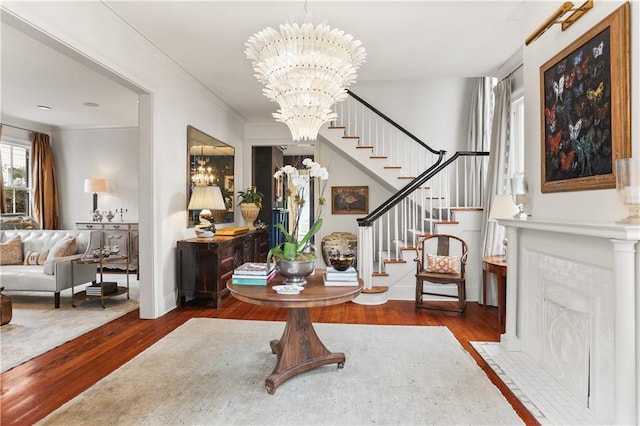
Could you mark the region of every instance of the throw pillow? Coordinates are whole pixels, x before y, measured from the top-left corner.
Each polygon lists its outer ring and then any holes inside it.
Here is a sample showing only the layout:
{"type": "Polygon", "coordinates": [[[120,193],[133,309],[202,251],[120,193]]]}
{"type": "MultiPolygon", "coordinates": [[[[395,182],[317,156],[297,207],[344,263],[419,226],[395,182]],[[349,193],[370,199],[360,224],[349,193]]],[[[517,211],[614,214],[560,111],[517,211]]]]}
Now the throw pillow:
{"type": "Polygon", "coordinates": [[[50,250],[48,255],[46,259],[48,260],[61,257],[69,256],[75,254],[76,250],[76,241],[75,237],[71,236],[66,236],[61,240],[56,243],[50,250]]]}
{"type": "Polygon", "coordinates": [[[41,251],[26,251],[24,258],[24,265],[42,265],[46,261],[49,251],[50,250],[45,250],[41,251]]]}
{"type": "Polygon", "coordinates": [[[427,272],[446,273],[460,273],[460,257],[456,256],[441,256],[427,254],[427,272]]]}
{"type": "Polygon", "coordinates": [[[23,260],[23,252],[22,241],[19,235],[16,235],[5,242],[0,244],[0,265],[11,265],[22,264],[23,260]]]}

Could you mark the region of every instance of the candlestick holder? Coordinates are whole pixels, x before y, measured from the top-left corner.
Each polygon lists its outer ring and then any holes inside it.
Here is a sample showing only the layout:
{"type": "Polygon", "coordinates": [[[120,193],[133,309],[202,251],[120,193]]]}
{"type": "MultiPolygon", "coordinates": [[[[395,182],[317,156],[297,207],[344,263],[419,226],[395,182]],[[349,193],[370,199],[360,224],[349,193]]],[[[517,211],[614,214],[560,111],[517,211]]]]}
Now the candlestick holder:
{"type": "Polygon", "coordinates": [[[120,221],[123,222],[124,222],[124,220],[123,215],[128,212],[128,209],[122,208],[118,209],[117,209],[114,211],[120,215],[120,221]]]}

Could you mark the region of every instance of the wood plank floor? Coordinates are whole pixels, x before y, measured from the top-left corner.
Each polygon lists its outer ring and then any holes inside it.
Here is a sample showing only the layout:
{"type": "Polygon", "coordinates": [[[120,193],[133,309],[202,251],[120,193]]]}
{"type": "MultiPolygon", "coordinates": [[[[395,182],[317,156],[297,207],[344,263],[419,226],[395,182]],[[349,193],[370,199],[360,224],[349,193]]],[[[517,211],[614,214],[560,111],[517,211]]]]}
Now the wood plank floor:
{"type": "MultiPolygon", "coordinates": [[[[0,376],[1,425],[25,425],[35,423],[110,373],[165,336],[190,318],[200,317],[253,320],[286,321],[286,309],[264,307],[248,304],[226,297],[220,310],[201,305],[182,306],[155,320],[141,320],[137,310],[126,315],[6,372],[0,376]]],[[[486,308],[476,303],[468,303],[465,317],[459,317],[452,313],[423,310],[415,313],[413,301],[391,301],[383,305],[367,306],[350,303],[311,310],[312,322],[363,324],[447,326],[505,396],[526,424],[534,425],[538,424],[533,417],[470,346],[469,341],[498,341],[499,335],[497,308],[486,308]]]]}

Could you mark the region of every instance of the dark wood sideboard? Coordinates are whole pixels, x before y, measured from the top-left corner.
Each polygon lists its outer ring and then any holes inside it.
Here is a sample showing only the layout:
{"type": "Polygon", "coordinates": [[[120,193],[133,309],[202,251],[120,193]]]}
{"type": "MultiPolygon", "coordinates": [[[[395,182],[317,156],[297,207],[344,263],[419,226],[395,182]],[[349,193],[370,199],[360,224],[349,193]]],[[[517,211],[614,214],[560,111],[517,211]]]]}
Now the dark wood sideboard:
{"type": "Polygon", "coordinates": [[[213,299],[213,307],[217,308],[221,306],[223,296],[227,294],[226,282],[230,279],[234,269],[246,262],[265,262],[269,247],[269,235],[266,229],[247,232],[236,236],[215,236],[211,238],[195,238],[182,240],[177,242],[178,280],[178,304],[183,305],[187,299],[196,298],[208,298],[213,299]]]}

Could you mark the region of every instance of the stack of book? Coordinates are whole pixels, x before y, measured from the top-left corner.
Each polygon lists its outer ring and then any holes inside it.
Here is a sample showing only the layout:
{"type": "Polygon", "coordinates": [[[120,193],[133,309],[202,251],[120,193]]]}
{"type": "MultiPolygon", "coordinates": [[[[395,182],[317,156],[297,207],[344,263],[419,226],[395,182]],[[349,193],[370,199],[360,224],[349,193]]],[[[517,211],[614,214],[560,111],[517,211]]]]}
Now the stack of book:
{"type": "Polygon", "coordinates": [[[358,279],[357,272],[354,267],[350,267],[344,271],[339,271],[330,266],[328,266],[325,273],[324,278],[323,276],[325,286],[358,286],[358,279]]]}
{"type": "Polygon", "coordinates": [[[92,284],[86,287],[86,296],[100,296],[115,292],[117,291],[117,282],[105,282],[101,284],[95,283],[97,284],[92,284]]]}
{"type": "Polygon", "coordinates": [[[271,263],[268,265],[265,263],[248,262],[235,269],[232,278],[232,284],[237,285],[262,285],[266,286],[276,275],[275,265],[271,263]]]}

